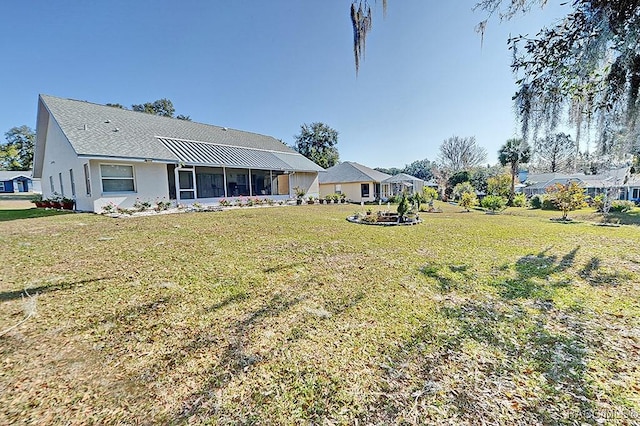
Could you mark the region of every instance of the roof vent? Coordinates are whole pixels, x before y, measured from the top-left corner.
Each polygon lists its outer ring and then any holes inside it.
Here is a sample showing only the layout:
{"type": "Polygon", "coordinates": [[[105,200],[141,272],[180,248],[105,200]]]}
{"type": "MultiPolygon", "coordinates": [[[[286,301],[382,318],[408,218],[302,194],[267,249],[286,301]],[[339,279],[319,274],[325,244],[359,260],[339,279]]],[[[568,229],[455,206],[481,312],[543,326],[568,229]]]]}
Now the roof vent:
{"type": "Polygon", "coordinates": [[[223,132],[224,131],[227,131],[229,129],[226,127],[222,127],[223,132]]]}
{"type": "Polygon", "coordinates": [[[106,118],[105,123],[109,123],[112,121],[108,119],[107,120],[106,118]]]}
{"type": "Polygon", "coordinates": [[[112,131],[117,132],[119,131],[119,128],[115,127],[117,128],[113,128],[115,129],[112,131]]]}
{"type": "Polygon", "coordinates": [[[88,125],[86,124],[84,124],[83,129],[83,130],[87,131],[85,130],[88,130],[88,125]]]}

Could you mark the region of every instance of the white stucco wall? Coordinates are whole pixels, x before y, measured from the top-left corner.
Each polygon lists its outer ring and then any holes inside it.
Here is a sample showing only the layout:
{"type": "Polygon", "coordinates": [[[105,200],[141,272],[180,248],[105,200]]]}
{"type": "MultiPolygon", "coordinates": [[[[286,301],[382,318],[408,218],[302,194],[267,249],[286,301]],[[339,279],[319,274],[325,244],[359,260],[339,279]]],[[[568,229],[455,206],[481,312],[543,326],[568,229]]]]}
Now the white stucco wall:
{"type": "Polygon", "coordinates": [[[169,201],[167,170],[167,166],[163,163],[104,160],[93,159],[89,161],[90,167],[92,195],[90,198],[92,203],[90,210],[99,213],[103,211],[103,206],[112,203],[119,207],[126,208],[132,208],[135,202],[140,199],[141,202],[148,201],[153,204],[158,200],[169,201]],[[133,166],[135,192],[103,192],[100,170],[101,164],[117,164],[133,166]]]}
{"type": "Polygon", "coordinates": [[[77,209],[82,210],[90,210],[89,205],[83,197],[84,191],[82,164],[67,139],[56,122],[52,119],[48,120],[47,137],[45,148],[41,182],[41,189],[44,198],[52,198],[55,192],[67,198],[76,198],[77,209]],[[72,191],[71,177],[70,170],[73,170],[73,175],[75,187],[75,197],[72,191]],[[60,175],[62,178],[62,188],[60,182],[60,175]]]}

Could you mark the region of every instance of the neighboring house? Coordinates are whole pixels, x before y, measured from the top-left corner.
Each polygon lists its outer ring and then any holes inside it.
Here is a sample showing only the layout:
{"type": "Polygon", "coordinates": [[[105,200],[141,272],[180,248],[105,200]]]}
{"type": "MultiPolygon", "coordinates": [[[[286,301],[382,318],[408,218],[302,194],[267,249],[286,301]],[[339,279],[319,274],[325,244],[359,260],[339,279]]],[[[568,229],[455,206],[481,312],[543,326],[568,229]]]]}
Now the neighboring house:
{"type": "Polygon", "coordinates": [[[391,176],[357,163],[347,161],[335,165],[327,169],[319,174],[320,197],[335,193],[344,194],[347,200],[354,202],[364,202],[380,200],[382,192],[381,182],[391,176]]]}
{"type": "Polygon", "coordinates": [[[637,204],[640,204],[640,174],[633,174],[629,176],[629,177],[625,186],[624,197],[621,198],[633,201],[637,204]]]}
{"type": "Polygon", "coordinates": [[[33,188],[32,171],[0,171],[0,193],[32,192],[33,188]]]}
{"type": "Polygon", "coordinates": [[[565,185],[570,182],[575,182],[582,186],[586,190],[586,194],[593,197],[610,189],[616,189],[620,190],[619,199],[628,199],[627,183],[630,176],[630,167],[624,167],[593,175],[587,175],[583,173],[578,173],[568,174],[558,173],[528,174],[525,186],[521,188],[525,195],[530,196],[546,193],[546,188],[559,183],[565,185]]]}
{"type": "Polygon", "coordinates": [[[110,203],[126,208],[132,207],[136,201],[173,200],[178,203],[218,203],[222,198],[241,197],[265,197],[275,199],[288,199],[294,196],[294,187],[300,187],[309,195],[319,195],[318,173],[322,168],[273,137],[216,126],[159,116],[80,101],[39,95],[33,177],[41,178],[43,197],[48,198],[55,192],[65,197],[75,199],[77,210],[100,212],[104,206],[110,203]]]}
{"type": "Polygon", "coordinates": [[[408,194],[421,193],[423,190],[424,186],[427,186],[425,181],[416,177],[404,173],[400,173],[389,177],[382,181],[382,198],[388,198],[392,196],[397,196],[402,194],[403,192],[408,194]]]}

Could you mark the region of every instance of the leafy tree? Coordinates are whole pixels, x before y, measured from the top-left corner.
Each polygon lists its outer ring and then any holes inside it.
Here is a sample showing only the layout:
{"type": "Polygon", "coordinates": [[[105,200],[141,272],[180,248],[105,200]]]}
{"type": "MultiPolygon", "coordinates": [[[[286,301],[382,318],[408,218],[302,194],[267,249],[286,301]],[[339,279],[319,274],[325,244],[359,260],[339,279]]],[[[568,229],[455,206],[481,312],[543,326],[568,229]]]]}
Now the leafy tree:
{"type": "Polygon", "coordinates": [[[473,168],[469,173],[469,180],[473,186],[478,191],[486,194],[490,193],[488,190],[488,178],[495,177],[504,174],[504,167],[500,165],[495,165],[484,167],[484,166],[473,168]]]}
{"type": "Polygon", "coordinates": [[[429,180],[433,178],[432,168],[433,168],[435,164],[427,159],[417,160],[405,166],[402,172],[416,177],[425,181],[429,180]]]}
{"type": "Polygon", "coordinates": [[[511,192],[511,175],[502,173],[502,174],[497,176],[491,177],[487,179],[487,195],[495,195],[503,197],[507,200],[511,192]]]}
{"type": "Polygon", "coordinates": [[[441,165],[437,164],[432,168],[432,172],[437,184],[440,191],[440,196],[443,201],[447,201],[447,191],[449,179],[451,176],[451,171],[447,168],[441,165]]]}
{"type": "Polygon", "coordinates": [[[298,152],[317,164],[324,168],[331,167],[339,162],[339,155],[336,146],[338,142],[338,132],[322,122],[315,122],[309,125],[305,124],[301,125],[301,129],[300,134],[296,135],[294,149],[298,152]]]}
{"type": "MultiPolygon", "coordinates": [[[[513,53],[512,68],[517,80],[518,89],[514,97],[516,110],[521,120],[523,140],[527,140],[532,129],[534,138],[542,125],[550,132],[555,131],[564,114],[576,127],[576,153],[580,152],[581,133],[592,131],[595,124],[598,132],[598,154],[617,153],[619,160],[628,154],[637,154],[640,147],[638,143],[640,132],[640,48],[640,5],[638,1],[574,0],[570,2],[571,10],[564,18],[540,30],[535,37],[519,34],[507,40],[513,53]]],[[[351,19],[354,31],[354,51],[357,73],[360,58],[364,55],[365,40],[372,27],[372,14],[367,0],[351,0],[351,19]]],[[[534,5],[544,6],[549,0],[477,0],[475,8],[485,11],[488,15],[508,19],[527,11],[534,5]]],[[[481,44],[487,26],[488,18],[477,25],[476,30],[481,34],[481,44]]]]}
{"type": "Polygon", "coordinates": [[[506,206],[506,198],[496,195],[487,195],[482,199],[481,203],[481,207],[489,210],[495,212],[503,210],[506,206]]]}
{"type": "Polygon", "coordinates": [[[453,189],[453,195],[456,200],[460,200],[465,193],[473,193],[475,196],[475,190],[471,184],[470,182],[466,181],[456,184],[453,189]]]}
{"type": "Polygon", "coordinates": [[[507,204],[512,205],[515,193],[515,180],[518,173],[519,165],[523,163],[528,163],[531,155],[530,148],[522,139],[513,138],[508,140],[500,149],[498,152],[498,158],[500,163],[504,166],[509,166],[511,175],[511,188],[507,204]]]}
{"type": "Polygon", "coordinates": [[[475,193],[476,192],[464,192],[461,197],[459,204],[461,207],[465,208],[466,211],[469,212],[471,208],[472,208],[478,204],[478,199],[475,193]]]}
{"type": "Polygon", "coordinates": [[[567,221],[568,212],[585,206],[586,197],[584,188],[575,182],[570,182],[565,185],[558,183],[551,186],[546,189],[548,199],[562,211],[562,219],[567,221]]]}
{"type": "Polygon", "coordinates": [[[26,125],[18,127],[14,127],[5,133],[6,143],[0,146],[0,162],[3,169],[10,170],[30,170],[33,166],[33,157],[35,140],[36,136],[34,131],[26,125]]]}
{"type": "MultiPolygon", "coordinates": [[[[617,144],[623,144],[622,152],[629,153],[640,131],[640,123],[638,119],[640,86],[640,34],[637,30],[640,26],[640,2],[633,1],[575,0],[571,3],[572,9],[565,18],[551,26],[541,29],[535,37],[519,35],[510,39],[509,44],[514,53],[512,64],[519,88],[515,96],[516,107],[522,123],[522,133],[526,140],[530,127],[535,131],[544,125],[553,131],[560,121],[561,115],[566,114],[576,126],[576,151],[579,151],[580,135],[583,128],[597,124],[599,154],[610,153],[617,144]]],[[[479,7],[491,13],[500,10],[508,18],[534,4],[545,4],[547,0],[481,0],[479,7]]]]}
{"type": "Polygon", "coordinates": [[[423,196],[424,202],[429,203],[427,204],[432,204],[434,200],[438,199],[438,193],[436,189],[432,188],[433,187],[424,186],[423,189],[423,196]]]}
{"type": "Polygon", "coordinates": [[[20,161],[19,151],[15,146],[11,145],[2,145],[0,148],[0,165],[3,170],[20,170],[22,169],[20,161]]]}
{"type": "Polygon", "coordinates": [[[139,112],[142,112],[160,116],[169,117],[174,117],[175,109],[172,102],[165,98],[152,102],[148,102],[143,104],[136,104],[132,105],[132,110],[139,112]]]}
{"type": "Polygon", "coordinates": [[[387,168],[377,167],[373,169],[381,172],[384,173],[391,175],[395,175],[399,174],[403,172],[403,169],[400,169],[395,167],[387,168]]]}
{"type": "Polygon", "coordinates": [[[453,136],[443,141],[439,149],[439,161],[444,167],[449,169],[454,173],[471,169],[472,168],[478,166],[486,160],[487,154],[484,148],[477,145],[475,137],[463,137],[453,136]]]}
{"type": "Polygon", "coordinates": [[[470,175],[468,171],[463,171],[455,173],[448,179],[448,186],[453,187],[460,183],[467,182],[470,180],[470,175]]]}
{"type": "Polygon", "coordinates": [[[557,172],[572,169],[576,159],[576,149],[575,144],[570,135],[561,132],[554,135],[547,136],[544,138],[537,139],[534,146],[536,169],[543,172],[557,172]]]}
{"type": "MultiPolygon", "coordinates": [[[[171,100],[164,98],[155,101],[142,104],[136,104],[132,105],[132,111],[142,112],[155,115],[174,118],[187,121],[192,121],[191,116],[180,114],[174,117],[175,109],[171,100]]],[[[116,103],[107,103],[106,106],[108,106],[120,109],[126,109],[122,104],[116,103]]]]}

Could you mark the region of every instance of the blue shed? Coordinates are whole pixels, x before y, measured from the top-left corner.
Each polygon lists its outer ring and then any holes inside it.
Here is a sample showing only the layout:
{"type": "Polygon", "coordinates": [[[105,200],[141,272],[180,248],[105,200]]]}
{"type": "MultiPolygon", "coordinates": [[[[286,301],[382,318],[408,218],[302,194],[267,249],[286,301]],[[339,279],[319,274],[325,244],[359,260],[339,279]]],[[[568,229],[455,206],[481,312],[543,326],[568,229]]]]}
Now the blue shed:
{"type": "Polygon", "coordinates": [[[32,171],[0,171],[0,193],[32,192],[33,189],[32,171]]]}

